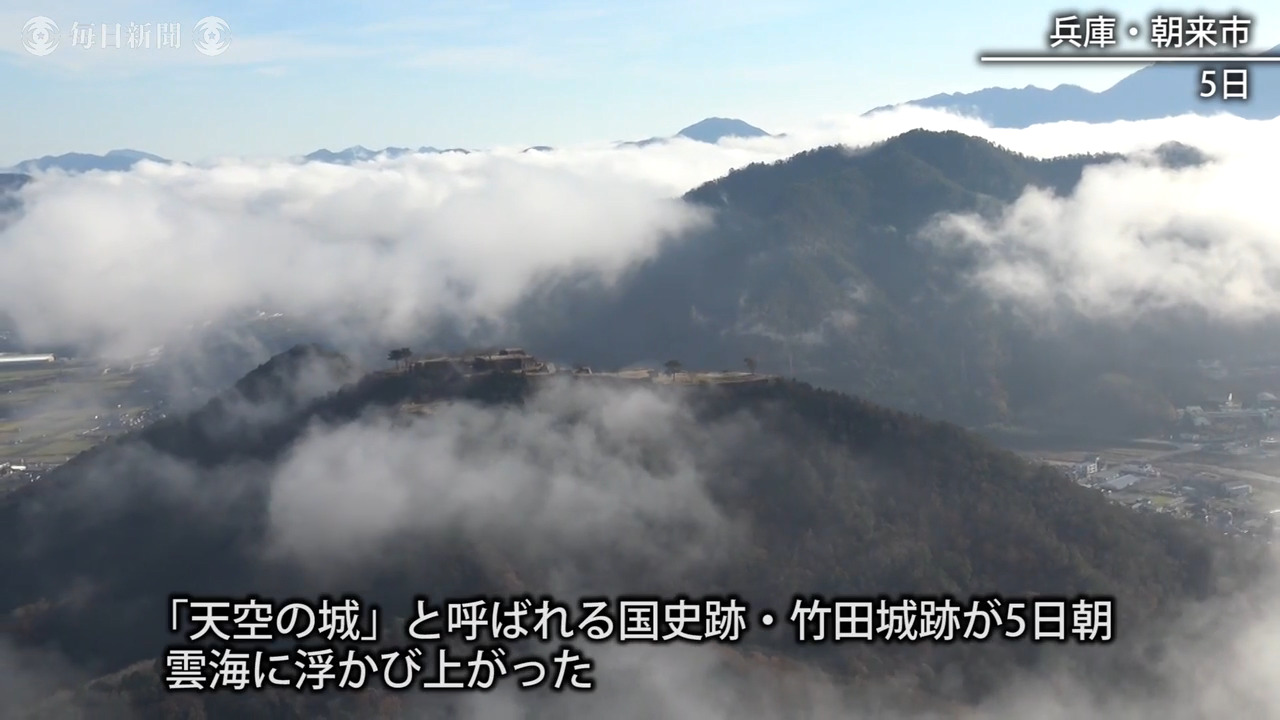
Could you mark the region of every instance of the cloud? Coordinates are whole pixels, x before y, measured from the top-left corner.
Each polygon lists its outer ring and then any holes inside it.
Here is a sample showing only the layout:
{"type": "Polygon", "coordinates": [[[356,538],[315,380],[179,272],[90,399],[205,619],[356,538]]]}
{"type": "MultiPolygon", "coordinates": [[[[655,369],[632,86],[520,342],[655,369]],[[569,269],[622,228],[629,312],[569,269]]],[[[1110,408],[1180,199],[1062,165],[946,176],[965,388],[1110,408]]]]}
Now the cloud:
{"type": "Polygon", "coordinates": [[[0,635],[0,697],[5,698],[0,704],[0,720],[20,720],[31,716],[23,710],[42,702],[67,683],[83,682],[88,679],[64,658],[55,653],[39,649],[17,647],[6,638],[0,635]]]}
{"type": "Polygon", "coordinates": [[[139,352],[235,311],[265,308],[376,339],[424,335],[440,322],[500,324],[530,291],[555,278],[584,272],[609,282],[707,218],[677,199],[686,190],[750,163],[776,161],[806,149],[839,142],[858,147],[919,127],[960,130],[1037,157],[1100,151],[1130,152],[1174,140],[1204,148],[1223,159],[1211,168],[1173,172],[1135,164],[1091,170],[1075,196],[1055,199],[1032,190],[997,223],[957,217],[944,227],[954,240],[983,248],[988,259],[976,279],[998,296],[1048,307],[1065,300],[1098,315],[1191,301],[1227,314],[1267,311],[1276,261],[1264,180],[1275,123],[1198,117],[1092,126],[1072,122],[1008,131],[937,111],[907,108],[865,117],[822,120],[773,138],[733,139],[714,145],[680,139],[643,147],[586,145],[528,154],[513,148],[462,155],[423,155],[344,166],[227,160],[209,167],[140,165],[129,173],[42,176],[23,190],[25,212],[0,230],[0,266],[17,269],[0,289],[0,301],[34,343],[78,342],[118,354],[139,352]],[[1214,237],[1207,247],[1177,239],[1214,237]]]}
{"type": "MultiPolygon", "coordinates": [[[[949,241],[980,248],[985,262],[974,279],[999,297],[1050,309],[1063,302],[1099,317],[1188,303],[1228,316],[1265,314],[1274,292],[1274,212],[1265,196],[1275,123],[1193,118],[1099,126],[1068,124],[999,131],[941,113],[906,111],[795,129],[784,138],[728,141],[718,146],[681,141],[641,148],[581,147],[546,153],[413,157],[347,167],[228,161],[208,168],[143,165],[131,173],[45,176],[24,191],[24,213],[0,233],[0,266],[9,269],[0,297],[28,336],[43,342],[97,340],[104,351],[135,352],[235,310],[263,306],[393,336],[434,320],[499,318],[544,278],[583,268],[610,279],[702,219],[673,197],[732,168],[835,142],[863,145],[918,126],[968,131],[1032,155],[1134,150],[1177,139],[1218,155],[1213,166],[1172,172],[1133,162],[1092,170],[1071,198],[1030,191],[999,219],[952,218],[941,224],[949,241]]],[[[747,423],[693,424],[687,408],[650,389],[627,392],[573,385],[538,394],[524,409],[482,410],[463,404],[436,406],[428,419],[407,422],[375,417],[340,427],[316,426],[273,468],[225,468],[214,476],[171,459],[122,456],[99,477],[115,504],[94,510],[121,513],[129,501],[118,482],[136,465],[150,468],[138,483],[163,480],[169,500],[232,484],[195,504],[201,516],[220,520],[250,476],[270,483],[267,523],[272,557],[323,572],[364,567],[400,542],[446,540],[505,548],[528,566],[547,570],[538,582],[571,591],[604,562],[644,568],[643,580],[717,559],[743,530],[712,501],[707,456],[752,428],[747,423]]],[[[1280,714],[1280,666],[1271,643],[1280,633],[1273,603],[1215,604],[1194,610],[1171,631],[1158,671],[1170,688],[1156,698],[1104,690],[1060,672],[1007,680],[1007,692],[975,713],[984,720],[1085,717],[1167,720],[1280,714]]],[[[600,693],[555,699],[557,717],[931,717],[926,713],[872,709],[877,700],[809,672],[779,676],[771,663],[747,664],[711,648],[589,649],[605,668],[600,693]]],[[[531,717],[532,700],[497,693],[464,698],[474,717],[531,717]]],[[[0,645],[0,676],[30,687],[44,686],[38,662],[0,645]]]]}
{"type": "Polygon", "coordinates": [[[699,424],[680,401],[649,389],[614,389],[567,381],[550,382],[521,407],[496,409],[457,403],[430,407],[430,414],[405,423],[379,417],[337,427],[319,427],[299,442],[273,475],[269,505],[269,545],[274,556],[324,570],[367,569],[395,545],[458,543],[467,548],[498,548],[518,568],[542,567],[528,580],[538,589],[553,590],[611,567],[635,567],[639,578],[686,576],[690,567],[730,555],[738,529],[712,500],[708,473],[717,454],[741,442],[751,423],[699,424]]]}
{"type": "MultiPolygon", "coordinates": [[[[213,471],[137,448],[114,454],[115,462],[98,464],[92,488],[81,485],[79,498],[97,519],[129,517],[138,499],[162,500],[163,517],[183,533],[174,546],[200,557],[192,538],[217,541],[202,530],[206,524],[258,526],[235,513],[258,514],[240,501],[260,483],[267,484],[267,554],[327,576],[327,588],[353,588],[351,571],[396,572],[379,564],[406,546],[421,560],[423,549],[457,542],[474,557],[494,556],[527,573],[526,584],[568,599],[583,592],[587,577],[599,578],[612,571],[656,589],[666,577],[689,583],[702,569],[745,546],[750,528],[739,526],[716,498],[714,487],[732,480],[709,473],[727,453],[759,445],[764,436],[749,418],[699,424],[679,397],[642,384],[624,389],[567,381],[550,384],[521,406],[483,409],[463,403],[433,406],[428,416],[398,423],[373,415],[343,426],[316,426],[271,467],[222,465],[213,471]]],[[[578,649],[597,662],[595,693],[520,693],[506,687],[492,693],[400,696],[405,704],[428,703],[433,718],[445,702],[458,704],[461,717],[488,718],[740,718],[884,718],[890,720],[930,720],[958,715],[904,707],[909,691],[894,684],[852,685],[806,665],[819,651],[784,647],[785,659],[714,644],[649,647],[583,644],[578,649]]],[[[1196,720],[1232,716],[1271,717],[1280,712],[1280,665],[1273,644],[1280,631],[1275,578],[1266,578],[1253,596],[1189,607],[1183,619],[1168,626],[1149,668],[1167,686],[1153,693],[1097,684],[1055,667],[1003,678],[1001,693],[966,716],[977,719],[1104,717],[1122,720],[1196,720]]],[[[0,644],[0,690],[15,688],[27,703],[79,676],[57,656],[0,644]]],[[[126,531],[114,565],[87,563],[100,578],[157,577],[127,549],[171,559],[164,572],[208,577],[200,564],[182,562],[144,529],[140,535],[126,531]]],[[[299,392],[308,397],[325,384],[311,371],[300,373],[299,392]]],[[[230,410],[247,421],[260,422],[267,413],[236,404],[230,410]]],[[[76,559],[86,550],[73,536],[63,538],[76,559]]],[[[405,583],[436,576],[421,566],[405,583]]],[[[64,537],[66,523],[46,525],[47,531],[64,537]]],[[[250,537],[243,546],[257,553],[263,545],[250,537]]],[[[138,683],[110,682],[109,686],[145,687],[138,683]]]]}
{"type": "Polygon", "coordinates": [[[1015,672],[1001,679],[998,694],[975,706],[922,704],[909,690],[890,681],[851,684],[806,665],[803,648],[781,656],[770,656],[721,645],[589,645],[579,649],[595,661],[596,690],[588,694],[520,693],[500,685],[498,691],[459,698],[459,717],[508,719],[617,717],[626,720],[673,719],[773,720],[777,718],[887,720],[941,720],[946,717],[973,720],[1016,720],[1030,717],[1051,720],[1092,717],[1120,720],[1210,720],[1223,717],[1273,717],[1280,713],[1280,658],[1273,644],[1280,635],[1280,613],[1268,598],[1277,590],[1274,575],[1247,596],[1192,606],[1160,638],[1162,650],[1147,663],[1154,683],[1127,685],[1124,678],[1090,679],[1053,667],[1015,672]]]}
{"type": "Polygon", "coordinates": [[[1033,187],[997,217],[958,216],[941,219],[936,230],[941,237],[981,249],[983,261],[974,278],[985,289],[1024,308],[1048,312],[1067,308],[1095,318],[1134,320],[1152,311],[1195,308],[1218,320],[1255,320],[1274,316],[1280,300],[1280,219],[1266,189],[1278,156],[1259,141],[1265,132],[1273,132],[1277,124],[1221,121],[1219,134],[1233,136],[1233,145],[1188,133],[1182,139],[1211,145],[1217,159],[1203,167],[1172,170],[1141,161],[1111,164],[1087,170],[1075,192],[1064,198],[1033,187]]]}
{"type": "Polygon", "coordinates": [[[102,341],[104,350],[133,354],[235,310],[266,308],[332,325],[351,318],[374,334],[398,335],[418,330],[441,318],[469,321],[500,316],[535,282],[561,271],[587,269],[607,278],[654,252],[664,239],[699,222],[698,213],[631,179],[542,167],[507,157],[482,155],[472,159],[417,157],[394,163],[359,166],[227,163],[210,168],[144,165],[129,173],[44,176],[24,191],[24,214],[0,234],[0,266],[23,269],[0,292],[0,304],[14,316],[24,337],[36,343],[102,341]]]}

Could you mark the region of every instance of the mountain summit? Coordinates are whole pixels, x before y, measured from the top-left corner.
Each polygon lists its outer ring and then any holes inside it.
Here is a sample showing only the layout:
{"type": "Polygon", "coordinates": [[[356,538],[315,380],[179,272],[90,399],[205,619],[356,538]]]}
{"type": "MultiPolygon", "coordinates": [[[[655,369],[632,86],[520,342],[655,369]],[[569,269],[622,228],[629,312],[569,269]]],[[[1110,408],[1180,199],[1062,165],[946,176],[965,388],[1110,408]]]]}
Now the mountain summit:
{"type": "MultiPolygon", "coordinates": [[[[940,242],[928,232],[937,218],[959,213],[994,217],[1032,186],[1069,196],[1087,168],[1124,159],[1116,155],[1078,156],[1043,160],[1020,155],[981,139],[957,133],[915,130],[867,148],[827,147],[801,153],[779,163],[749,165],[690,192],[685,199],[712,212],[715,223],[696,237],[669,248],[632,274],[607,297],[583,297],[566,303],[571,321],[521,339],[596,366],[629,365],[660,355],[707,367],[736,367],[748,356],[778,374],[799,378],[895,407],[975,426],[1009,422],[1037,428],[1059,428],[1125,435],[1161,426],[1174,410],[1151,376],[1128,360],[1142,333],[1117,336],[1083,321],[1079,328],[1065,321],[1058,335],[1041,332],[1001,306],[971,280],[983,257],[971,248],[940,242]],[[1117,381],[1129,388],[1124,395],[1108,391],[1117,381]]],[[[1158,161],[1176,168],[1205,160],[1195,148],[1168,145],[1153,153],[1158,161]]],[[[526,322],[553,325],[550,312],[526,322]]]]}
{"type": "MultiPolygon", "coordinates": [[[[442,598],[518,594],[568,596],[567,577],[607,594],[706,592],[730,588],[752,607],[785,607],[799,590],[833,596],[873,597],[879,592],[1028,595],[1103,594],[1116,598],[1117,623],[1126,630],[1111,653],[1090,653],[1081,671],[1120,661],[1139,628],[1187,598],[1206,597],[1214,575],[1233,576],[1249,567],[1225,540],[1196,525],[1126,510],[1051,470],[990,447],[956,427],[912,417],[798,383],[678,384],[606,376],[442,375],[425,367],[371,374],[322,396],[300,390],[304,367],[351,368],[339,355],[303,346],[258,368],[225,399],[156,424],[78,457],[34,484],[0,499],[0,577],[21,579],[0,584],[0,637],[16,648],[53,649],[97,672],[126,671],[56,700],[96,709],[94,713],[53,712],[5,717],[178,717],[172,713],[140,712],[162,694],[154,660],[173,639],[162,623],[172,591],[302,598],[339,581],[364,602],[395,609],[416,593],[442,598]],[[106,715],[97,709],[110,702],[135,712],[106,715]],[[373,456],[396,468],[375,472],[373,456]]],[[[769,656],[852,683],[910,676],[921,698],[986,693],[1014,667],[1064,661],[1069,656],[1056,645],[921,642],[891,653],[872,643],[808,645],[752,632],[732,654],[753,665],[769,656]]],[[[183,717],[406,717],[333,709],[356,693],[295,694],[227,693],[189,696],[205,711],[183,717]],[[306,713],[280,711],[303,696],[306,713]]],[[[628,667],[611,654],[601,657],[600,674],[628,667]]]]}
{"type": "Polygon", "coordinates": [[[702,120],[679,131],[678,136],[702,142],[714,144],[725,138],[738,137],[745,138],[770,136],[768,132],[738,119],[713,117],[702,120]]]}
{"type": "Polygon", "coordinates": [[[714,144],[726,138],[770,137],[770,133],[739,119],[730,118],[711,117],[702,120],[680,130],[676,135],[669,137],[652,137],[642,140],[617,143],[619,147],[643,147],[679,138],[714,144]]]}

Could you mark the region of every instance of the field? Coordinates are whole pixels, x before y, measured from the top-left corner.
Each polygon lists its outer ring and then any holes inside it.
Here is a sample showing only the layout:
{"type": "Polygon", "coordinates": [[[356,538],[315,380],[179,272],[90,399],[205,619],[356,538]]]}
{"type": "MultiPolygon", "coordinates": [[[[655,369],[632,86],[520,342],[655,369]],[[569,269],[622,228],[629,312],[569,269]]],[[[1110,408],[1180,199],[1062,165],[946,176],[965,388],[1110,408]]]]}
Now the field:
{"type": "Polygon", "coordinates": [[[61,362],[53,365],[27,365],[7,368],[0,364],[0,462],[24,463],[30,465],[59,464],[100,442],[109,435],[129,428],[144,409],[139,393],[134,391],[135,377],[127,372],[105,371],[100,366],[84,363],[61,362]]]}

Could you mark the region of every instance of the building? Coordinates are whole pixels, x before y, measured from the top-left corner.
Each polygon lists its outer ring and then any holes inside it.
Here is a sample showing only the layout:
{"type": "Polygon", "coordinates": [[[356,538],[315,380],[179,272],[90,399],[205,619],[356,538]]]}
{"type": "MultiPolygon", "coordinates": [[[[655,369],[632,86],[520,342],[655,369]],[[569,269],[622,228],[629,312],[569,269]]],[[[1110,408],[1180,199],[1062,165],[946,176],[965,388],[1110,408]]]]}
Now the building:
{"type": "Polygon", "coordinates": [[[557,368],[552,364],[543,362],[519,348],[505,348],[491,351],[482,351],[456,356],[441,356],[417,360],[411,363],[409,367],[413,372],[434,375],[463,375],[494,372],[537,373],[555,373],[557,368]]]}
{"type": "Polygon", "coordinates": [[[1246,497],[1252,494],[1252,486],[1244,483],[1227,486],[1225,489],[1229,497],[1246,497]]]}
{"type": "Polygon", "coordinates": [[[1088,478],[1098,473],[1100,465],[1099,458],[1096,457],[1077,464],[1072,467],[1072,473],[1075,478],[1088,478]]]}
{"type": "Polygon", "coordinates": [[[1121,474],[1102,483],[1101,487],[1108,490],[1116,491],[1125,489],[1142,481],[1144,478],[1140,476],[1131,474],[1121,474]]]}
{"type": "Polygon", "coordinates": [[[526,353],[522,348],[506,348],[489,354],[477,355],[471,359],[471,367],[474,372],[512,372],[545,371],[545,364],[526,353]]]}

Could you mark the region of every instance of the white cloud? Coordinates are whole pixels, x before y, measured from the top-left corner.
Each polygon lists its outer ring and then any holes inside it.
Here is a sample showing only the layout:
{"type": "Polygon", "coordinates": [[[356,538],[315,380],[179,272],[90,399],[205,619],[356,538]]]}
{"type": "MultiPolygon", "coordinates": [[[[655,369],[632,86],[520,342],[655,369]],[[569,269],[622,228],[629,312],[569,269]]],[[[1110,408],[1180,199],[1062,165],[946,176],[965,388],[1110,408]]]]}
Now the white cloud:
{"type": "Polygon", "coordinates": [[[372,332],[407,333],[445,316],[467,320],[500,315],[537,279],[564,269],[587,268],[609,276],[652,253],[664,238],[697,222],[697,214],[646,185],[627,178],[559,168],[544,168],[509,157],[478,155],[473,158],[414,157],[393,163],[360,166],[229,163],[206,169],[144,165],[127,174],[47,175],[24,191],[25,214],[0,234],[0,267],[19,269],[0,291],[0,304],[15,316],[25,337],[37,342],[74,341],[105,336],[110,350],[134,352],[162,342],[188,325],[214,320],[230,310],[263,306],[320,320],[356,314],[372,332]]]}
{"type": "Polygon", "coordinates": [[[735,527],[710,498],[706,464],[748,429],[736,423],[701,426],[679,402],[648,389],[617,390],[570,382],[552,383],[519,408],[486,409],[463,403],[437,406],[432,414],[403,426],[372,419],[335,428],[320,428],[301,440],[274,473],[269,509],[272,555],[335,573],[371,567],[394,546],[459,542],[470,548],[493,547],[517,567],[542,567],[546,573],[530,579],[544,589],[563,591],[595,565],[643,567],[645,577],[685,575],[691,565],[728,554],[735,545],[735,527]]]}
{"type": "MultiPolygon", "coordinates": [[[[998,218],[956,217],[943,219],[937,228],[939,236],[981,248],[984,261],[974,279],[995,295],[1040,311],[1071,309],[1096,318],[1131,320],[1156,309],[1194,308],[1220,320],[1251,320],[1274,316],[1280,305],[1280,218],[1268,187],[1279,155],[1266,140],[1280,124],[1219,119],[1188,119],[1148,124],[1140,134],[1134,124],[1116,124],[1112,148],[1129,149],[1172,138],[1210,150],[1215,161],[1202,167],[1172,170],[1139,160],[1088,169],[1073,194],[1059,198],[1044,190],[1029,189],[998,218]]],[[[1047,131],[1040,129],[1030,145],[1045,143],[1047,131]]]]}
{"type": "Polygon", "coordinates": [[[128,174],[46,175],[24,190],[26,213],[0,231],[0,266],[15,269],[0,288],[0,305],[18,318],[25,336],[37,342],[98,340],[108,351],[129,352],[162,343],[182,328],[212,320],[235,308],[267,306],[323,322],[348,321],[381,338],[426,329],[434,319],[499,320],[529,289],[558,272],[589,270],[609,280],[701,220],[697,213],[675,199],[680,193],[746,164],[779,160],[806,149],[839,142],[862,146],[917,127],[952,129],[989,138],[1016,151],[1040,157],[1089,151],[1131,151],[1175,140],[1205,148],[1224,159],[1211,169],[1175,173],[1131,165],[1091,171],[1075,196],[1060,200],[1030,192],[997,227],[959,219],[949,229],[989,250],[990,261],[978,278],[999,295],[1051,304],[1064,298],[1092,312],[1189,299],[1231,312],[1264,311],[1272,300],[1270,280],[1277,264],[1266,178],[1276,124],[1224,118],[1186,118],[1092,126],[1074,122],[1007,131],[935,111],[911,109],[861,118],[826,120],[776,138],[736,139],[713,145],[681,140],[644,147],[583,146],[529,154],[510,149],[464,155],[414,156],[347,167],[229,160],[210,167],[141,165],[128,174]],[[1172,234],[1190,229],[1216,237],[1211,250],[1171,242],[1172,234]]]}

